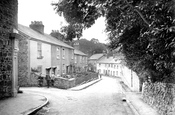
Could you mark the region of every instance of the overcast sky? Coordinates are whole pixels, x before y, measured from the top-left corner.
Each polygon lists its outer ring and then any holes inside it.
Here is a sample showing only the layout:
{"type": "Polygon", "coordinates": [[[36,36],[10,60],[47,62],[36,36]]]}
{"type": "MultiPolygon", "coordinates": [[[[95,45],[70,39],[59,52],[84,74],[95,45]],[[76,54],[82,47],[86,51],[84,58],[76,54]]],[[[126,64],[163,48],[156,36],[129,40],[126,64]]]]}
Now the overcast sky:
{"type": "MultiPolygon", "coordinates": [[[[50,34],[51,31],[54,30],[59,30],[61,26],[61,25],[65,25],[66,23],[63,17],[59,17],[55,12],[53,9],[55,7],[51,6],[51,3],[59,0],[18,0],[18,23],[23,25],[28,26],[30,25],[31,21],[42,21],[45,27],[44,29],[45,33],[50,34]]],[[[96,23],[91,28],[84,31],[83,30],[83,34],[82,38],[85,38],[89,40],[92,38],[100,39],[98,40],[101,42],[106,43],[107,41],[106,42],[107,37],[104,31],[105,29],[104,18],[101,18],[96,21],[96,23]]]]}

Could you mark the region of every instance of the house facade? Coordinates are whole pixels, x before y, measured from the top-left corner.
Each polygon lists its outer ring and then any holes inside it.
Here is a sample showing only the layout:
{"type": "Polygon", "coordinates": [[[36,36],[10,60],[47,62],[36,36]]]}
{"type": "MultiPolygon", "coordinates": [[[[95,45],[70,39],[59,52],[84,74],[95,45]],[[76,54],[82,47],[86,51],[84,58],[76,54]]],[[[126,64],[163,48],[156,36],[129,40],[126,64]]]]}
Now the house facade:
{"type": "Polygon", "coordinates": [[[71,66],[74,62],[74,49],[70,48],[68,48],[56,45],[52,45],[51,48],[52,49],[51,52],[52,52],[51,55],[52,56],[51,59],[52,71],[55,75],[59,76],[63,74],[70,73],[72,70],[71,66]]]}
{"type": "Polygon", "coordinates": [[[127,67],[123,65],[122,64],[121,71],[122,72],[120,78],[121,76],[122,81],[133,91],[139,91],[140,82],[138,77],[136,73],[127,67]]]}
{"type": "Polygon", "coordinates": [[[119,55],[114,56],[109,57],[105,56],[103,57],[98,61],[97,62],[97,70],[99,73],[99,74],[112,77],[117,77],[121,79],[132,91],[139,91],[139,87],[140,83],[139,79],[136,73],[130,69],[122,63],[123,56],[119,55]]]}
{"type": "Polygon", "coordinates": [[[108,57],[106,56],[102,58],[97,62],[97,70],[99,73],[99,74],[108,76],[117,77],[121,76],[121,63],[120,62],[122,61],[118,60],[114,60],[116,59],[112,57],[108,57]]]}
{"type": "Polygon", "coordinates": [[[74,51],[73,47],[72,47],[57,39],[49,35],[44,33],[44,26],[41,21],[36,21],[31,23],[29,27],[24,26],[19,24],[18,27],[19,32],[20,36],[19,41],[19,67],[18,65],[19,71],[19,81],[21,86],[25,86],[36,85],[37,83],[36,78],[34,78],[33,72],[37,71],[43,78],[44,76],[54,74],[55,76],[59,76],[67,72],[69,68],[66,66],[69,66],[73,60],[75,58],[69,58],[74,56],[73,51],[74,51]]]}
{"type": "Polygon", "coordinates": [[[0,99],[7,98],[5,97],[15,96],[17,95],[18,85],[18,72],[17,68],[18,62],[17,64],[18,54],[18,38],[17,23],[18,5],[18,1],[16,0],[1,0],[0,5],[0,18],[1,16],[0,23],[0,99]]]}
{"type": "Polygon", "coordinates": [[[75,54],[74,59],[75,67],[78,67],[80,71],[80,69],[86,70],[87,65],[87,61],[88,57],[87,59],[87,54],[84,53],[79,50],[75,49],[74,52],[74,56],[75,54]]]}
{"type": "Polygon", "coordinates": [[[98,63],[99,60],[104,57],[104,53],[99,53],[101,54],[95,54],[90,57],[89,56],[88,62],[90,65],[91,63],[94,68],[96,72],[97,71],[97,67],[98,63]]]}

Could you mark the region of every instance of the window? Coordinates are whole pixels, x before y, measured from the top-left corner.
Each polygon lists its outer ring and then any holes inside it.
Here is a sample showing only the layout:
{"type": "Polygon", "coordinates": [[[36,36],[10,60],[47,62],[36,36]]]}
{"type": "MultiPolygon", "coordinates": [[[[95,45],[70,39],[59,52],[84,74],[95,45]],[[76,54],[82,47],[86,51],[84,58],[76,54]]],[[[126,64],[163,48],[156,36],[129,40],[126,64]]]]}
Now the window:
{"type": "Polygon", "coordinates": [[[75,56],[75,63],[77,63],[77,56],[75,56]]]}
{"type": "Polygon", "coordinates": [[[71,54],[72,58],[71,56],[72,60],[74,57],[74,50],[72,50],[72,56],[71,54]]]}
{"type": "Polygon", "coordinates": [[[57,69],[57,74],[60,74],[60,69],[58,64],[57,69]]]}
{"type": "Polygon", "coordinates": [[[62,49],[62,58],[65,59],[65,49],[62,49]]]}
{"type": "Polygon", "coordinates": [[[81,64],[82,60],[82,56],[78,56],[80,57],[80,60],[79,60],[81,64]]]}
{"type": "Polygon", "coordinates": [[[60,57],[60,50],[61,49],[57,48],[57,56],[56,56],[58,60],[60,57]]]}
{"type": "Polygon", "coordinates": [[[118,66],[117,64],[117,68],[118,70],[118,66]]]}
{"type": "Polygon", "coordinates": [[[65,72],[65,64],[63,64],[62,71],[63,69],[63,75],[65,72]]]}
{"type": "Polygon", "coordinates": [[[38,57],[36,58],[41,59],[42,59],[42,45],[39,41],[37,44],[37,49],[38,57]]]}

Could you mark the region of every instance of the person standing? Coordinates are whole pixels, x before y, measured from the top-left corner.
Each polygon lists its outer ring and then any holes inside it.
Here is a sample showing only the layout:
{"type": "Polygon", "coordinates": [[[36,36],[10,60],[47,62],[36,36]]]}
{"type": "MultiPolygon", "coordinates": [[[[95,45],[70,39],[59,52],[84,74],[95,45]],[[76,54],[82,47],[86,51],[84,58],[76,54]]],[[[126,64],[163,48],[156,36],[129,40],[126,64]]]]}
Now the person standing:
{"type": "Polygon", "coordinates": [[[49,75],[46,75],[47,87],[48,89],[50,86],[50,79],[51,79],[49,75]]]}
{"type": "Polygon", "coordinates": [[[55,76],[53,72],[51,75],[51,85],[54,86],[54,84],[55,76]]]}

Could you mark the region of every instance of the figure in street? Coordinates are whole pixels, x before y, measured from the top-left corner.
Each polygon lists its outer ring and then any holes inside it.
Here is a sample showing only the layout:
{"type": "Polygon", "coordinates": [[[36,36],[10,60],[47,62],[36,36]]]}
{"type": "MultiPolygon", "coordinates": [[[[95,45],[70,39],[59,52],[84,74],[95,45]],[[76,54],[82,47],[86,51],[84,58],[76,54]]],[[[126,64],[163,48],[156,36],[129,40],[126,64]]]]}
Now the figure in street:
{"type": "Polygon", "coordinates": [[[55,86],[54,85],[55,76],[53,72],[51,75],[51,86],[55,86]]]}
{"type": "Polygon", "coordinates": [[[50,85],[50,76],[48,75],[46,75],[47,86],[49,89],[50,85]]]}

